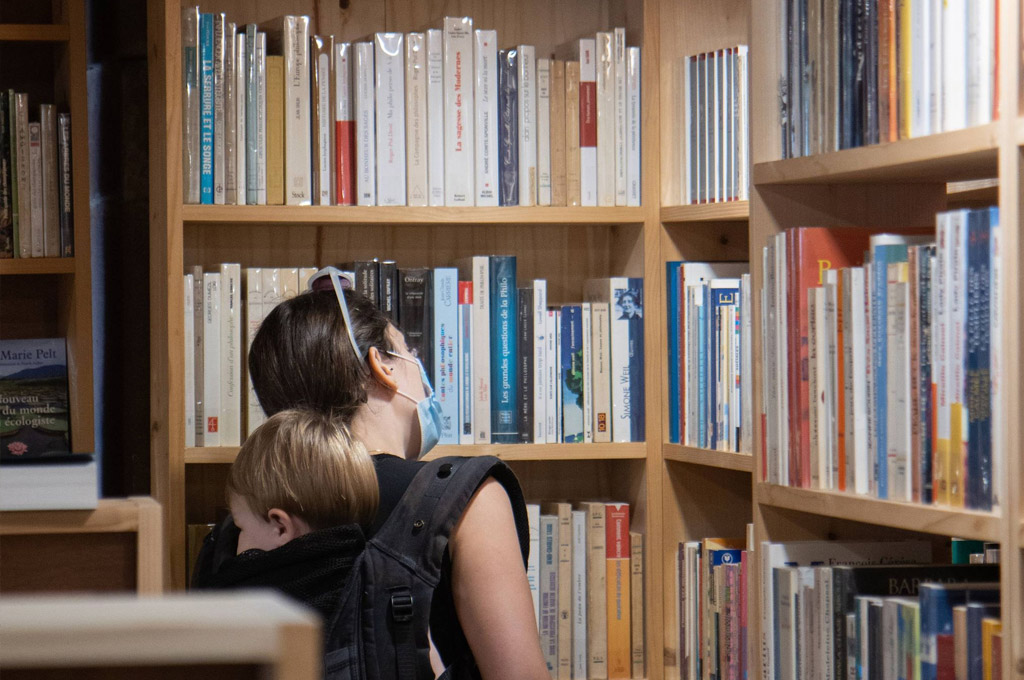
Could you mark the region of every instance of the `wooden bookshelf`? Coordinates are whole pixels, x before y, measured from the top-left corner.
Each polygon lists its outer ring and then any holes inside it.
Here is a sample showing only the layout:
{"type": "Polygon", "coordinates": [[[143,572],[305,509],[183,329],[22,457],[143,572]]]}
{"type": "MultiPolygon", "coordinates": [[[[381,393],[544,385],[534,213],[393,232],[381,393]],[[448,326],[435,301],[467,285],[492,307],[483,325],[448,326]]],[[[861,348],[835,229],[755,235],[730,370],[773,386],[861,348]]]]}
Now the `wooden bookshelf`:
{"type": "Polygon", "coordinates": [[[0,41],[7,42],[69,42],[72,32],[69,26],[65,24],[0,24],[0,41]]]}
{"type": "Polygon", "coordinates": [[[665,460],[703,466],[740,471],[751,473],[754,468],[753,455],[746,453],[729,452],[699,448],[676,444],[663,444],[663,456],[665,460]]]}
{"type": "Polygon", "coordinates": [[[55,274],[74,274],[76,270],[76,258],[21,258],[0,260],[0,276],[40,275],[55,274]]]}
{"type": "Polygon", "coordinates": [[[733,201],[730,202],[688,205],[666,206],[661,208],[661,222],[665,224],[676,223],[737,221],[749,219],[749,201],[733,201]]]}

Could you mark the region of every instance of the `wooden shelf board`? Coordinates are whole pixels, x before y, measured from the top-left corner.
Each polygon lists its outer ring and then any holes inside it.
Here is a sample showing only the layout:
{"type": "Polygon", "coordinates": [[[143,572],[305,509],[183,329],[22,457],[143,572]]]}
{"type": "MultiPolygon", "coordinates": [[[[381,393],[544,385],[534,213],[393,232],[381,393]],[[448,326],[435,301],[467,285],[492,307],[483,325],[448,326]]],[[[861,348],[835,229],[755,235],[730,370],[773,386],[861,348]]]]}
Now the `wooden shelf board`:
{"type": "Polygon", "coordinates": [[[732,201],[728,202],[691,205],[665,206],[661,208],[660,215],[661,222],[666,224],[677,223],[749,220],[749,201],[732,201]]]}
{"type": "Polygon", "coordinates": [[[680,462],[718,468],[734,470],[752,473],[754,469],[754,460],[751,454],[728,452],[693,447],[677,444],[665,443],[663,447],[663,455],[666,461],[680,462]]]}
{"type": "Polygon", "coordinates": [[[65,24],[0,24],[0,42],[67,42],[70,38],[69,26],[65,24]]]}
{"type": "Polygon", "coordinates": [[[101,499],[95,510],[21,511],[0,512],[0,535],[62,534],[71,533],[115,533],[136,532],[139,527],[139,502],[155,504],[153,499],[133,498],[131,499],[101,499]]]}
{"type": "MultiPolygon", "coordinates": [[[[536,444],[450,445],[439,446],[426,457],[427,460],[452,455],[465,456],[492,455],[507,461],[593,460],[642,459],[646,457],[646,443],[595,444],[536,444]]],[[[194,447],[185,449],[185,464],[231,464],[237,455],[238,447],[194,447]]]]}
{"type": "Polygon", "coordinates": [[[998,122],[986,125],[913,139],[868,146],[811,156],[756,164],[753,171],[754,185],[823,183],[838,182],[905,182],[948,181],[994,177],[997,173],[998,122]]]}
{"type": "Polygon", "coordinates": [[[74,274],[76,266],[74,257],[67,258],[26,258],[0,259],[0,275],[35,275],[58,274],[74,274]]]}
{"type": "Polygon", "coordinates": [[[939,506],[930,506],[883,500],[843,493],[795,488],[763,483],[758,483],[756,490],[756,500],[761,504],[858,522],[945,536],[950,536],[999,542],[1001,538],[1000,518],[996,514],[939,506]]]}
{"type": "Polygon", "coordinates": [[[596,225],[641,224],[644,219],[643,208],[637,207],[387,207],[361,206],[231,206],[185,205],[182,210],[183,220],[187,223],[330,224],[393,224],[416,225],[441,224],[483,224],[504,225],[527,224],[573,224],[596,225]]]}

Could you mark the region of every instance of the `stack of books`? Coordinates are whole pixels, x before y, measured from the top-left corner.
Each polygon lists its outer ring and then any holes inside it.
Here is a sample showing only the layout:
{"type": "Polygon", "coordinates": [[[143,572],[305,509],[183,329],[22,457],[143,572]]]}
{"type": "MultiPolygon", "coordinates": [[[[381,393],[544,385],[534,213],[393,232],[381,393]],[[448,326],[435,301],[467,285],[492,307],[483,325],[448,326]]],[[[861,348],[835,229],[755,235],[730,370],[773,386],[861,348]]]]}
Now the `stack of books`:
{"type": "Polygon", "coordinates": [[[809,2],[783,1],[779,72],[781,76],[779,97],[783,159],[951,131],[987,123],[998,117],[996,32],[997,0],[959,0],[908,2],[889,0],[813,0],[809,2]]]}
{"type": "Polygon", "coordinates": [[[577,40],[563,49],[568,59],[539,58],[533,45],[499,49],[497,31],[475,29],[470,17],[446,17],[441,28],[409,33],[375,33],[372,41],[348,43],[310,33],[308,16],[285,16],[260,24],[236,25],[222,13],[201,13],[197,7],[186,7],[182,17],[183,175],[186,204],[443,206],[555,205],[640,206],[640,48],[627,46],[624,27],[577,40]]]}
{"type": "Polygon", "coordinates": [[[735,452],[751,452],[752,423],[751,417],[752,391],[751,307],[749,267],[747,263],[667,262],[669,409],[669,441],[695,447],[735,452]]]}
{"type": "Polygon", "coordinates": [[[1003,463],[997,441],[1000,397],[1001,297],[998,208],[940,212],[935,228],[888,235],[866,228],[798,228],[779,233],[764,250],[765,286],[763,290],[765,446],[763,451],[767,481],[783,485],[846,491],[887,499],[990,510],[999,505],[997,482],[1003,463]]]}
{"type": "Polygon", "coordinates": [[[626,503],[585,502],[577,503],[551,502],[527,505],[531,542],[527,574],[534,600],[542,649],[553,678],[645,678],[643,575],[643,534],[630,531],[630,506],[626,503]]]}
{"type": "Polygon", "coordinates": [[[57,113],[54,104],[42,104],[30,115],[29,95],[11,90],[0,90],[0,258],[69,257],[74,256],[71,151],[71,119],[68,113],[57,113]]]}
{"type": "MultiPolygon", "coordinates": [[[[343,263],[344,280],[378,306],[404,333],[411,351],[422,361],[442,406],[441,444],[641,442],[645,437],[643,294],[643,279],[622,277],[587,280],[583,290],[585,302],[550,306],[547,297],[547,282],[539,278],[518,289],[515,256],[478,256],[459,261],[456,267],[399,267],[395,261],[378,259],[343,263]]],[[[186,432],[186,446],[234,446],[265,419],[251,386],[244,387],[243,376],[248,348],[263,319],[279,302],[303,291],[315,268],[242,268],[237,264],[223,264],[215,272],[196,267],[184,277],[186,432]]]]}

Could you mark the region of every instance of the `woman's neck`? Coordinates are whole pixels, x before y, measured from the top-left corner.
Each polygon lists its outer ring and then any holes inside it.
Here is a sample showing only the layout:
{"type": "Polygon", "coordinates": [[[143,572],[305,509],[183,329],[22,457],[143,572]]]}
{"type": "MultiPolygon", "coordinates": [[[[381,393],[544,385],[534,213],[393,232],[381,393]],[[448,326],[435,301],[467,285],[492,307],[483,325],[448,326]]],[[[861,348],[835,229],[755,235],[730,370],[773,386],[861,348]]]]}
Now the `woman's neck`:
{"type": "Polygon", "coordinates": [[[378,395],[370,394],[366,403],[359,408],[352,420],[351,429],[355,438],[362,442],[370,452],[383,452],[406,458],[409,447],[410,434],[407,427],[402,426],[390,400],[381,399],[378,395]]]}

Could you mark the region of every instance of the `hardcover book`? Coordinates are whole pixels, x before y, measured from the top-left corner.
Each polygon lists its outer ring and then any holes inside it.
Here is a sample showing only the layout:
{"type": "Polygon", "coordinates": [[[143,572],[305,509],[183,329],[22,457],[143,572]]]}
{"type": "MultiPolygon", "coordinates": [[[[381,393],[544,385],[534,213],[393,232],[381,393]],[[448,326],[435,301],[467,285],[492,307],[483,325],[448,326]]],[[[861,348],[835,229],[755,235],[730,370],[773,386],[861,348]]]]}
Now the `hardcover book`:
{"type": "Polygon", "coordinates": [[[445,189],[444,102],[443,35],[440,29],[427,29],[426,34],[427,64],[428,72],[427,84],[428,158],[429,206],[445,206],[445,189]]]}
{"type": "Polygon", "coordinates": [[[71,454],[68,379],[66,345],[64,338],[48,339],[0,340],[0,461],[21,460],[62,456],[71,454]]]}
{"type": "Polygon", "coordinates": [[[407,204],[411,206],[427,206],[429,197],[428,176],[427,65],[426,40],[424,33],[408,33],[406,40],[406,112],[406,182],[407,204]]]}
{"type": "Polygon", "coordinates": [[[355,142],[356,146],[356,169],[357,206],[371,206],[377,204],[376,137],[374,72],[374,44],[370,42],[354,43],[355,60],[354,65],[355,142]]]}
{"type": "Polygon", "coordinates": [[[334,62],[335,66],[334,99],[334,136],[335,144],[334,159],[335,203],[339,205],[354,205],[356,196],[355,177],[355,126],[352,83],[353,79],[353,52],[351,43],[339,43],[335,45],[334,62]]]}
{"type": "Polygon", "coordinates": [[[491,425],[491,443],[516,443],[518,439],[517,405],[518,401],[517,359],[517,315],[516,258],[512,256],[491,256],[489,264],[490,323],[491,425]]]}
{"type": "Polygon", "coordinates": [[[311,178],[312,184],[311,198],[314,205],[333,205],[332,195],[333,191],[332,180],[334,143],[332,138],[334,129],[334,104],[332,100],[333,85],[331,78],[331,67],[334,49],[334,36],[323,36],[315,35],[310,37],[311,110],[312,124],[310,135],[312,146],[311,150],[312,166],[311,178]]]}

